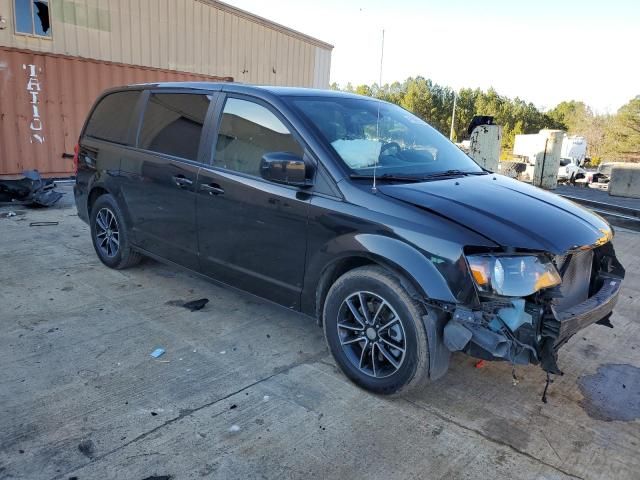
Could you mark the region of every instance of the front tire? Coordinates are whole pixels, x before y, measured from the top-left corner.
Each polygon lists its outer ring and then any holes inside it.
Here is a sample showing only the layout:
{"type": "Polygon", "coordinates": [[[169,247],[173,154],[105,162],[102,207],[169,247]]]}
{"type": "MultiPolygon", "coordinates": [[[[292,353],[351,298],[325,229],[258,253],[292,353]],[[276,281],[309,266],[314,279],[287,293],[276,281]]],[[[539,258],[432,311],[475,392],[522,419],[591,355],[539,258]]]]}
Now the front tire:
{"type": "Polygon", "coordinates": [[[378,266],[366,266],[349,271],[338,279],[328,292],[323,311],[323,322],[325,338],[332,355],[344,374],[360,387],[379,394],[403,394],[428,381],[429,353],[427,336],[422,319],[425,310],[410,297],[395,275],[378,266]]]}
{"type": "Polygon", "coordinates": [[[90,212],[90,225],[93,244],[96,253],[103,264],[114,269],[124,269],[138,264],[142,258],[140,254],[132,249],[122,213],[114,197],[109,194],[101,195],[95,202],[90,212]]]}

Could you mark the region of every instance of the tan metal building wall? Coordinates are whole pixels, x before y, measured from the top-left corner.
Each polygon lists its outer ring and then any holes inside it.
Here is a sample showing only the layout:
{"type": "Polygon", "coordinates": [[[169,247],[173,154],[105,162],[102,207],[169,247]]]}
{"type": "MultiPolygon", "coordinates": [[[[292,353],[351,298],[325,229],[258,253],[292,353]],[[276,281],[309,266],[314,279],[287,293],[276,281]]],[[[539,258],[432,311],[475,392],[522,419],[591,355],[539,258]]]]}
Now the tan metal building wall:
{"type": "Polygon", "coordinates": [[[36,53],[0,47],[0,175],[16,175],[27,169],[37,169],[46,176],[63,177],[73,174],[73,161],[63,155],[72,153],[80,131],[88,112],[98,95],[107,88],[126,84],[165,81],[223,81],[231,79],[145,67],[141,67],[51,54],[36,53]]]}
{"type": "Polygon", "coordinates": [[[88,58],[113,62],[209,75],[233,77],[236,81],[248,83],[328,88],[332,45],[218,1],[204,0],[49,0],[52,34],[51,40],[14,34],[14,0],[0,0],[0,15],[7,19],[8,28],[0,31],[0,46],[88,58]]]}
{"type": "Polygon", "coordinates": [[[72,160],[63,156],[72,152],[83,122],[95,98],[106,88],[130,83],[190,80],[232,80],[249,83],[328,88],[332,46],[318,40],[220,2],[208,0],[49,0],[52,38],[22,35],[15,33],[14,0],[0,0],[0,16],[6,20],[5,28],[0,30],[0,175],[15,175],[34,167],[47,176],[67,176],[73,173],[72,160]]]}

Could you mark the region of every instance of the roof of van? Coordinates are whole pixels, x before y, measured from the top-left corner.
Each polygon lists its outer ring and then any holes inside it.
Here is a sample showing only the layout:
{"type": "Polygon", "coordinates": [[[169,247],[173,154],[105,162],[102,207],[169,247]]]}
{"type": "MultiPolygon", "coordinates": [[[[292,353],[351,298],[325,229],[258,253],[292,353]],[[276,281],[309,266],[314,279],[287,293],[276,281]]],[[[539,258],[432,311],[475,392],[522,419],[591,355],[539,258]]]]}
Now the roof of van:
{"type": "Polygon", "coordinates": [[[251,92],[252,91],[265,91],[277,96],[309,96],[366,98],[371,98],[351,93],[334,90],[296,87],[257,85],[229,82],[160,82],[158,83],[150,83],[130,85],[130,87],[163,88],[174,88],[197,89],[207,90],[216,89],[251,92]]]}

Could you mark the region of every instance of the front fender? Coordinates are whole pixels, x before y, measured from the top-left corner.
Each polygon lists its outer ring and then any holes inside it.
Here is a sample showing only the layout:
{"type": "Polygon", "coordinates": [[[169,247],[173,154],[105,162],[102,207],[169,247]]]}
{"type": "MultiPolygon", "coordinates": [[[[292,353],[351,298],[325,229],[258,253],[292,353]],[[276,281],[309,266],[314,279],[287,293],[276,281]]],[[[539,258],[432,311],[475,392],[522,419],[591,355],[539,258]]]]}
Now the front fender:
{"type": "Polygon", "coordinates": [[[430,299],[454,304],[457,301],[442,273],[437,269],[433,263],[420,252],[408,244],[400,240],[384,236],[372,234],[355,235],[354,240],[360,245],[361,251],[365,251],[381,262],[395,269],[399,269],[410,278],[421,291],[424,296],[430,299]]]}
{"type": "Polygon", "coordinates": [[[444,276],[431,260],[420,251],[409,244],[398,239],[378,234],[362,233],[364,234],[345,235],[334,238],[322,249],[311,257],[308,263],[305,278],[302,299],[302,308],[305,313],[315,314],[316,291],[327,271],[344,260],[355,258],[365,258],[382,265],[406,277],[418,291],[421,297],[436,301],[448,303],[455,303],[459,302],[444,276]]]}

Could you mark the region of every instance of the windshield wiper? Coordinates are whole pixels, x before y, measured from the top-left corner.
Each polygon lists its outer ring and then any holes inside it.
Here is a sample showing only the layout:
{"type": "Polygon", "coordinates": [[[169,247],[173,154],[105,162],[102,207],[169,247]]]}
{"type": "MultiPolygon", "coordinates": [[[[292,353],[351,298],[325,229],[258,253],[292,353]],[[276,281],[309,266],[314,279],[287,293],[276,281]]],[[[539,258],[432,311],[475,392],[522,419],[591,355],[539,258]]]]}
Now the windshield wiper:
{"type": "MultiPolygon", "coordinates": [[[[386,173],[381,175],[376,175],[376,180],[391,181],[416,182],[424,181],[422,177],[414,176],[403,176],[386,173]]],[[[351,174],[350,179],[366,179],[371,180],[375,177],[372,175],[351,174]]]]}
{"type": "MultiPolygon", "coordinates": [[[[473,172],[452,169],[440,172],[436,172],[418,176],[406,176],[387,173],[375,176],[377,180],[387,181],[410,182],[421,182],[435,179],[459,176],[476,175],[485,175],[489,173],[486,171],[473,172]]],[[[350,179],[362,179],[373,180],[373,175],[351,174],[350,179]]]]}
{"type": "Polygon", "coordinates": [[[446,171],[430,173],[424,176],[423,179],[428,179],[446,177],[462,176],[473,175],[485,175],[489,172],[484,171],[474,172],[465,171],[461,170],[451,169],[446,171]]]}

